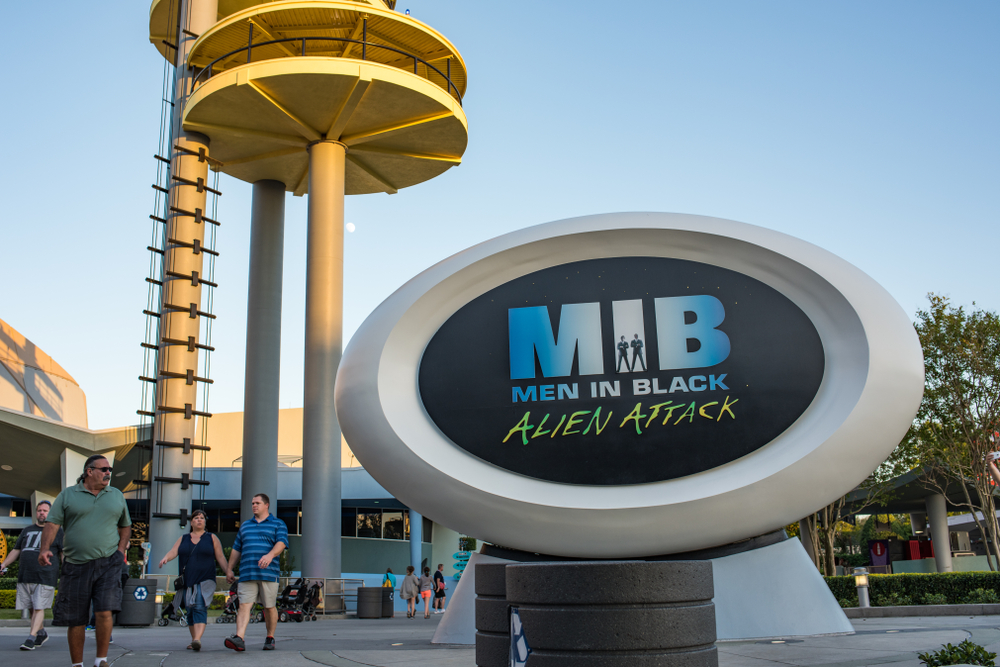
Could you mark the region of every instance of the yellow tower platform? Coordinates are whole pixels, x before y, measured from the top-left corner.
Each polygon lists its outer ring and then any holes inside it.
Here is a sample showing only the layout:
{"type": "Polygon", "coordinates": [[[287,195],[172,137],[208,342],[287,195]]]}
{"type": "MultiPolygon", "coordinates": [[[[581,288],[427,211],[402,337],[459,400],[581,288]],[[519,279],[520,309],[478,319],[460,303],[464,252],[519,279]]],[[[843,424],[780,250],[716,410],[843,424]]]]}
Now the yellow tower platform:
{"type": "MultiPolygon", "coordinates": [[[[308,145],[320,141],[338,141],[346,146],[345,194],[388,193],[426,181],[460,163],[468,141],[468,125],[461,104],[467,81],[465,64],[456,48],[441,34],[412,17],[392,11],[383,2],[296,0],[251,5],[247,1],[219,0],[219,13],[224,17],[196,40],[187,61],[196,72],[183,114],[183,128],[210,137],[212,158],[220,161],[222,171],[243,181],[278,180],[298,196],[308,192],[308,145]]],[[[156,0],[151,11],[151,41],[168,54],[170,38],[160,7],[172,0],[156,0]]]]}
{"type": "MultiPolygon", "coordinates": [[[[340,431],[334,407],[334,385],[342,348],[344,195],[394,192],[434,178],[460,163],[468,141],[468,123],[461,104],[467,83],[466,65],[455,47],[441,34],[412,16],[394,11],[395,0],[152,0],[148,39],[165,57],[175,62],[171,207],[165,265],[184,264],[185,283],[165,283],[162,321],[183,326],[188,348],[161,350],[160,394],[183,408],[166,404],[157,411],[154,450],[193,438],[192,416],[201,415],[184,381],[197,373],[197,322],[199,298],[197,275],[204,206],[204,179],[207,166],[253,184],[243,451],[243,520],[248,519],[250,498],[261,491],[277,495],[276,465],[284,200],[285,191],[308,196],[308,219],[303,454],[302,573],[309,577],[340,577],[340,431]]],[[[153,464],[165,484],[190,474],[191,464],[180,452],[165,450],[153,464]]],[[[171,519],[188,498],[153,486],[153,518],[171,519]]],[[[153,521],[150,534],[168,548],[178,527],[153,521]]],[[[419,514],[410,512],[419,549],[419,514]]]]}

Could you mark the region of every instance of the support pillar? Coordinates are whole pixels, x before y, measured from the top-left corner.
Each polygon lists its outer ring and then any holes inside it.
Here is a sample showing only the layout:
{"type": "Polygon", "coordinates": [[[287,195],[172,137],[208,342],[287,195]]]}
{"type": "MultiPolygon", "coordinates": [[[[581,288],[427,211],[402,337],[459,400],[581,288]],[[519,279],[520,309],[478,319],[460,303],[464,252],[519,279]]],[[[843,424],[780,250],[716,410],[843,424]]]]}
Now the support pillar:
{"type": "Polygon", "coordinates": [[[272,513],[277,513],[277,470],[283,257],[285,198],[285,184],[274,180],[264,180],[253,183],[248,299],[241,491],[241,522],[253,517],[251,502],[254,495],[264,492],[270,498],[272,513]]]}
{"type": "Polygon", "coordinates": [[[423,519],[421,514],[410,508],[409,513],[410,536],[409,540],[411,565],[413,565],[418,576],[422,574],[421,566],[422,562],[422,531],[423,519]]]}
{"type": "MultiPolygon", "coordinates": [[[[195,442],[198,381],[164,376],[162,372],[199,377],[199,342],[202,316],[201,298],[204,254],[200,250],[206,236],[202,217],[207,210],[205,184],[208,180],[208,160],[209,139],[203,134],[184,132],[180,123],[194,71],[187,67],[187,57],[197,37],[217,22],[217,0],[180,0],[173,94],[172,138],[167,238],[175,241],[166,244],[159,331],[160,343],[154,426],[152,431],[153,449],[151,482],[149,538],[154,556],[165,553],[186,530],[186,522],[173,517],[191,514],[192,486],[163,480],[193,478],[193,451],[187,446],[195,442]],[[186,346],[163,340],[186,341],[186,346]],[[176,240],[196,247],[179,246],[176,240]]],[[[162,569],[164,574],[176,574],[178,565],[176,559],[162,569]]]]}
{"type": "Polygon", "coordinates": [[[953,571],[950,547],[950,533],[947,518],[946,498],[940,494],[934,494],[925,498],[925,502],[938,574],[953,571]]]}
{"type": "Polygon", "coordinates": [[[311,578],[340,578],[341,572],[341,433],[335,410],[334,385],[342,353],[344,207],[346,146],[335,141],[320,141],[309,146],[309,160],[304,396],[303,433],[303,458],[302,575],[311,578]]]}

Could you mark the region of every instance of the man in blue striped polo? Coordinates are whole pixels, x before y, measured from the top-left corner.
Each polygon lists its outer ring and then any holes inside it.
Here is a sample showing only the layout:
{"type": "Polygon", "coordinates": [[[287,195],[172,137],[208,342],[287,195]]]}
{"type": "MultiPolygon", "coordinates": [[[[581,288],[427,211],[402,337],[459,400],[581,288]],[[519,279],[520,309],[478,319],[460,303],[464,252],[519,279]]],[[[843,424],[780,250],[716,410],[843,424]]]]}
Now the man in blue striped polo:
{"type": "MultiPolygon", "coordinates": [[[[239,606],[237,617],[237,632],[225,640],[225,646],[239,652],[246,651],[244,638],[253,605],[259,601],[264,609],[264,613],[267,635],[263,650],[275,650],[274,634],[278,618],[276,600],[280,572],[278,556],[289,545],[287,528],[284,523],[269,513],[269,497],[262,493],[254,496],[251,503],[254,518],[241,524],[229,558],[229,569],[231,573],[238,560],[240,571],[238,590],[239,606]]],[[[236,578],[230,573],[228,580],[232,583],[236,578]]]]}

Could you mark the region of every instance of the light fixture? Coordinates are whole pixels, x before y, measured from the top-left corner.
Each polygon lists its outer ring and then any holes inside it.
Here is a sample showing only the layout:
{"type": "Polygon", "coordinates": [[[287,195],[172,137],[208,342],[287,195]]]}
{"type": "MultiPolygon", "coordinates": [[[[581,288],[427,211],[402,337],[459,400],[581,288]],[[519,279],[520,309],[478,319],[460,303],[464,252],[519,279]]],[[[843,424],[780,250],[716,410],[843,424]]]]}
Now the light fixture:
{"type": "Polygon", "coordinates": [[[4,470],[5,471],[12,471],[13,467],[9,465],[5,464],[4,465],[0,465],[0,469],[4,470]]]}
{"type": "Polygon", "coordinates": [[[870,606],[869,597],[869,591],[868,572],[866,568],[862,567],[854,568],[853,573],[857,590],[859,603],[859,607],[866,608],[870,606]]]}

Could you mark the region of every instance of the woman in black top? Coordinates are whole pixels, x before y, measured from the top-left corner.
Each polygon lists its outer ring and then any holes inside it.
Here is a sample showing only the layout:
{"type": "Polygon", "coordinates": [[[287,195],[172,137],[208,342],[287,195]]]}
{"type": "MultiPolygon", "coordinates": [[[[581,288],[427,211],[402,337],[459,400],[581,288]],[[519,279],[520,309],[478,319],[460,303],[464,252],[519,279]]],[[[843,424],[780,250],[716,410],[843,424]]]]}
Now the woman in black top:
{"type": "Polygon", "coordinates": [[[228,574],[228,564],[223,552],[221,543],[217,535],[205,532],[206,516],[202,510],[195,510],[192,516],[190,533],[181,537],[159,563],[161,568],[172,559],[179,556],[179,572],[183,575],[185,587],[175,592],[175,600],[179,602],[178,606],[186,608],[188,613],[188,625],[192,640],[187,648],[197,651],[201,649],[201,639],[207,625],[207,609],[213,598],[216,586],[216,562],[228,574]]]}

